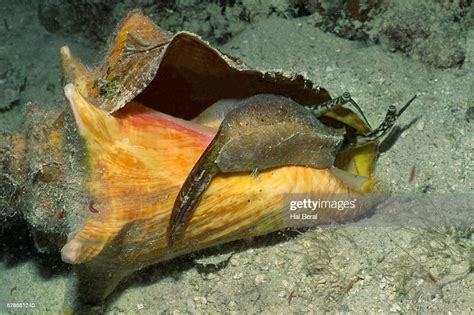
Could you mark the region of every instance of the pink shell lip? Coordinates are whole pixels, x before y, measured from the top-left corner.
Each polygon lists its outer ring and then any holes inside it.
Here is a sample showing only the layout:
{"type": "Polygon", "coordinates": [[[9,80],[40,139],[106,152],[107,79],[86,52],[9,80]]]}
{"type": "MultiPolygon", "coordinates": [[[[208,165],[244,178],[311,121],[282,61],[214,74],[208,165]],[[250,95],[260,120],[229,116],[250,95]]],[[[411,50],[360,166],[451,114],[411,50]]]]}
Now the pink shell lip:
{"type": "MultiPolygon", "coordinates": [[[[150,123],[158,121],[163,128],[168,128],[189,133],[196,135],[200,138],[204,145],[206,145],[210,143],[216,134],[217,130],[206,126],[200,125],[196,123],[172,116],[167,114],[152,110],[146,110],[146,111],[134,113],[132,116],[128,117],[128,121],[132,124],[138,127],[145,126],[150,123]]],[[[120,115],[120,111],[113,115],[120,115]]]]}
{"type": "MultiPolygon", "coordinates": [[[[218,131],[212,128],[179,118],[147,108],[146,110],[134,112],[128,118],[129,122],[138,127],[143,126],[155,122],[159,122],[164,127],[190,133],[197,135],[203,145],[207,146],[212,140],[218,131]]],[[[70,83],[64,87],[64,93],[70,104],[74,113],[76,120],[80,120],[80,118],[75,100],[74,99],[74,94],[76,91],[74,84],[70,83]]],[[[127,115],[127,109],[125,108],[113,114],[115,116],[127,115]]]]}

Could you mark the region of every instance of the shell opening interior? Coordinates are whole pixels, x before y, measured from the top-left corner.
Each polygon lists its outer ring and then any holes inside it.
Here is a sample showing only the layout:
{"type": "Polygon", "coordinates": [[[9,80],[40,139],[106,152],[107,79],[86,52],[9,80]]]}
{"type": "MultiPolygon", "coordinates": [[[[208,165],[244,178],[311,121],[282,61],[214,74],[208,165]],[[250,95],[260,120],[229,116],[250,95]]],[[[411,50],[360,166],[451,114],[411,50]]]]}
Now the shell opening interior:
{"type": "Polygon", "coordinates": [[[167,48],[158,70],[149,85],[133,99],[146,106],[167,114],[189,120],[195,118],[209,106],[222,99],[242,99],[258,94],[276,94],[289,97],[302,104],[316,104],[330,99],[329,94],[323,89],[315,90],[310,87],[308,88],[309,83],[303,84],[304,78],[291,79],[285,78],[281,75],[262,74],[253,70],[242,70],[231,65],[229,60],[216,50],[211,48],[198,38],[182,32],[174,38],[167,48]],[[156,100],[160,100],[158,105],[156,100]]]}

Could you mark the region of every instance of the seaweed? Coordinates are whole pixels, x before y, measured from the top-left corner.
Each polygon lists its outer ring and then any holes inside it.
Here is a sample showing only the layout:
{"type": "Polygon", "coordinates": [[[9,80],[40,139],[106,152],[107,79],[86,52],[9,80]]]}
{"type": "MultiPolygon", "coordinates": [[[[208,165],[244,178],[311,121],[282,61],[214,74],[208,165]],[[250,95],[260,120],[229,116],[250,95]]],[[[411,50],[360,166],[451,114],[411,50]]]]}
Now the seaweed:
{"type": "Polygon", "coordinates": [[[324,296],[324,304],[318,306],[322,309],[329,312],[341,307],[341,303],[356,283],[364,278],[360,275],[362,266],[367,263],[363,256],[367,255],[361,251],[350,232],[337,226],[330,226],[326,227],[320,227],[305,234],[306,238],[304,245],[306,251],[304,255],[304,261],[305,271],[307,275],[313,278],[314,288],[312,289],[324,296]]]}

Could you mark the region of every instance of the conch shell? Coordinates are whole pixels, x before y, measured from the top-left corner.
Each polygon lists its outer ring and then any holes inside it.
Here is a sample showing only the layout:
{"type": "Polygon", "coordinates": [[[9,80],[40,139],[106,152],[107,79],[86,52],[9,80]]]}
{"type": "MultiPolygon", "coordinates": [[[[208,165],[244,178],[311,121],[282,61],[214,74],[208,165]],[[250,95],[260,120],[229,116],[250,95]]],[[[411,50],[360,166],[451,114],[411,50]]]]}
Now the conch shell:
{"type": "MultiPolygon", "coordinates": [[[[373,174],[377,146],[373,144],[336,156],[336,164],[340,169],[316,169],[299,166],[285,166],[263,171],[257,177],[245,172],[217,176],[211,183],[192,217],[183,240],[171,248],[167,246],[166,233],[173,204],[182,185],[191,170],[213,138],[220,121],[217,116],[211,119],[198,115],[221,99],[240,99],[261,93],[284,95],[301,104],[318,104],[330,99],[329,95],[323,88],[315,87],[302,76],[288,76],[278,73],[267,73],[249,69],[239,61],[222,54],[193,34],[182,32],[173,36],[163,31],[138,12],[134,12],[123,21],[104,64],[99,69],[90,70],[78,62],[67,47],[61,48],[65,77],[70,83],[65,86],[65,92],[84,143],[85,157],[88,171],[83,182],[89,200],[81,209],[83,219],[61,250],[62,260],[75,266],[80,278],[79,293],[89,302],[99,302],[109,294],[123,277],[144,267],[203,248],[230,241],[269,233],[289,226],[287,198],[289,193],[323,194],[328,198],[337,199],[341,193],[348,197],[360,197],[375,190],[376,181],[373,174]]],[[[370,130],[358,116],[348,109],[340,108],[323,117],[328,124],[363,132],[370,130]]],[[[322,224],[356,218],[367,212],[376,201],[368,199],[349,211],[336,211],[332,209],[321,209],[318,222],[322,224]]]]}

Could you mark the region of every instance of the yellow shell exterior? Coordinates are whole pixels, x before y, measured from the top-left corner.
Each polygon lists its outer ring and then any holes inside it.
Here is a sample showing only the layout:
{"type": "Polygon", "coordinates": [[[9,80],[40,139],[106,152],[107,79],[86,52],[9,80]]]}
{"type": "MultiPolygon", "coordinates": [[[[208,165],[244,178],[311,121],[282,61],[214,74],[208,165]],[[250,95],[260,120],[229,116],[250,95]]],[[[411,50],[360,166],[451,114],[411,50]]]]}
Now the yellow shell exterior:
{"type": "MultiPolygon", "coordinates": [[[[184,119],[188,109],[197,113],[222,96],[219,88],[213,92],[207,86],[209,99],[204,100],[198,89],[207,87],[194,86],[189,92],[193,96],[177,94],[178,101],[169,99],[170,95],[160,89],[167,84],[165,74],[170,73],[171,68],[190,64],[180,58],[172,59],[179,53],[168,48],[155,48],[156,42],[177,43],[138,13],[133,13],[124,22],[119,30],[116,41],[103,67],[97,70],[88,70],[74,59],[68,48],[61,49],[66,78],[73,82],[64,87],[80,133],[84,141],[88,168],[84,186],[90,201],[83,210],[87,215],[85,221],[73,233],[61,251],[63,260],[76,265],[80,278],[80,291],[94,301],[99,301],[108,295],[124,276],[149,265],[204,248],[233,240],[265,234],[288,227],[288,206],[286,198],[288,193],[304,193],[321,194],[336,199],[344,192],[346,198],[361,196],[373,190],[375,180],[372,175],[376,146],[370,146],[338,158],[345,171],[288,166],[268,170],[256,176],[245,173],[221,175],[213,180],[195,211],[182,241],[171,249],[167,247],[165,235],[174,201],[188,174],[215,134],[215,129],[187,122],[155,110],[176,113],[182,107],[184,119]],[[145,60],[125,53],[127,37],[138,30],[132,39],[149,43],[145,35],[156,40],[145,60]],[[120,77],[121,91],[110,99],[103,98],[94,81],[105,76],[111,82],[116,75],[120,77]],[[136,68],[147,74],[141,77],[136,74],[136,68]],[[196,104],[188,103],[197,98],[196,104]]],[[[178,34],[177,42],[193,43],[189,58],[197,58],[191,52],[201,51],[199,56],[210,55],[203,63],[215,63],[214,69],[219,69],[236,77],[245,76],[255,81],[251,90],[236,91],[242,97],[262,93],[296,91],[301,102],[320,102],[330,98],[323,89],[313,89],[300,78],[286,78],[259,73],[221,55],[214,49],[207,47],[194,36],[178,34]]],[[[323,223],[353,219],[365,213],[373,204],[368,200],[350,211],[319,210],[319,222],[323,223]]],[[[348,112],[340,111],[331,113],[334,118],[358,130],[368,130],[360,119],[348,112]]]]}

